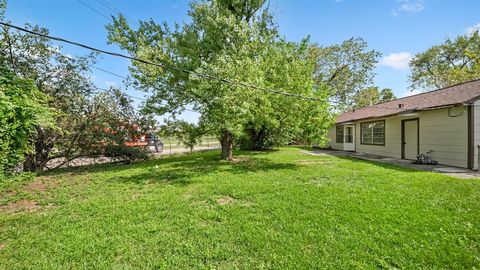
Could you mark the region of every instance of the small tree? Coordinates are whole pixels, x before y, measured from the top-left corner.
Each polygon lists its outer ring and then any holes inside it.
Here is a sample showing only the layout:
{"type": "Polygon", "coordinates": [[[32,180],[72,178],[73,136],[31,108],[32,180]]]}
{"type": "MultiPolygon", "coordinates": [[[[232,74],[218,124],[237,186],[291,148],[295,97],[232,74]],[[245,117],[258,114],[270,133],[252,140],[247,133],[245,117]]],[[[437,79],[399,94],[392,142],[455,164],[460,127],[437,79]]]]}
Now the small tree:
{"type": "Polygon", "coordinates": [[[204,126],[200,124],[195,124],[186,122],[182,120],[172,121],[166,120],[163,129],[165,131],[169,134],[175,136],[176,139],[178,139],[179,143],[185,146],[192,152],[195,146],[201,143],[201,137],[207,133],[204,126]]]}

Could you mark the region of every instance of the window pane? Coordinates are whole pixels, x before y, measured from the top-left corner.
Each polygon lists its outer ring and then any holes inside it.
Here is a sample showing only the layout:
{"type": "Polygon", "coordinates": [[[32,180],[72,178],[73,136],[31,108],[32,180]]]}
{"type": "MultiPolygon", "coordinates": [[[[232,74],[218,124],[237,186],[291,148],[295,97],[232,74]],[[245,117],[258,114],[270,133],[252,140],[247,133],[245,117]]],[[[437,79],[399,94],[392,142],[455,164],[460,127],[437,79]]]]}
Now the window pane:
{"type": "Polygon", "coordinates": [[[382,133],[375,133],[373,136],[373,143],[376,144],[384,144],[384,134],[382,133]]]}
{"type": "Polygon", "coordinates": [[[344,127],[342,126],[336,126],[336,143],[343,143],[344,139],[344,127]]]}
{"type": "Polygon", "coordinates": [[[378,144],[383,145],[385,142],[385,125],[384,121],[377,121],[379,122],[363,123],[362,124],[362,143],[367,144],[378,144]]]}
{"type": "Polygon", "coordinates": [[[382,122],[376,122],[373,127],[373,132],[383,132],[384,130],[384,123],[382,122]]]}
{"type": "Polygon", "coordinates": [[[346,127],[345,130],[345,136],[344,134],[345,139],[345,143],[352,143],[353,141],[352,127],[346,127]]]}

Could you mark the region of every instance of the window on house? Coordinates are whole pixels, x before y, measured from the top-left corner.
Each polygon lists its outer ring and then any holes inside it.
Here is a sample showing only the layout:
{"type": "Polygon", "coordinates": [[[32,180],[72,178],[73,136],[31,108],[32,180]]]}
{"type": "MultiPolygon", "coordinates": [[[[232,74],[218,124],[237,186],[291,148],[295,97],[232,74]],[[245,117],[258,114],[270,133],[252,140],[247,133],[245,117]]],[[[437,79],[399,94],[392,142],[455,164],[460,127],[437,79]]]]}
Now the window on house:
{"type": "Polygon", "coordinates": [[[385,145],[385,121],[375,121],[377,122],[373,122],[363,123],[361,125],[361,143],[364,144],[381,145],[385,145]]]}
{"type": "Polygon", "coordinates": [[[343,143],[344,141],[344,127],[340,125],[337,125],[336,128],[336,143],[343,143]]]}
{"type": "Polygon", "coordinates": [[[353,143],[353,129],[350,125],[349,127],[345,127],[345,143],[353,143]]]}

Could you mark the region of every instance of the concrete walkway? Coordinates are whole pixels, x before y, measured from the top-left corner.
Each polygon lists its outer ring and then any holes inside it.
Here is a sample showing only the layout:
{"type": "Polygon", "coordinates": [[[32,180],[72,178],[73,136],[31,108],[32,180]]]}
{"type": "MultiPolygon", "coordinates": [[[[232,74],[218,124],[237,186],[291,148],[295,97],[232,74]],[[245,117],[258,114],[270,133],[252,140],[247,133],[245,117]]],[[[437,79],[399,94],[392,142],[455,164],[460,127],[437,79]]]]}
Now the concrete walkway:
{"type": "Polygon", "coordinates": [[[464,179],[476,178],[480,178],[480,174],[476,171],[471,170],[462,168],[444,165],[425,165],[413,164],[411,160],[406,160],[388,157],[367,154],[363,153],[332,150],[325,150],[320,150],[306,151],[302,151],[307,154],[316,155],[321,155],[344,156],[351,157],[363,160],[371,161],[389,164],[413,169],[423,171],[428,171],[440,173],[451,176],[464,179]]]}

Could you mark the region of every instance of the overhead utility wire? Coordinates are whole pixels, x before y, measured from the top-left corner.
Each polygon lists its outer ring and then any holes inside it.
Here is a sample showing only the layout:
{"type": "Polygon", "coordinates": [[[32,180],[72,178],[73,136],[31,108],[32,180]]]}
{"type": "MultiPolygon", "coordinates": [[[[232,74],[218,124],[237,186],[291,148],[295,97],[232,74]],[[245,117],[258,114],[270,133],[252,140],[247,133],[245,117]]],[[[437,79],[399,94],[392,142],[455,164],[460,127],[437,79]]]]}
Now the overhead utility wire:
{"type": "Polygon", "coordinates": [[[191,75],[201,78],[217,81],[228,84],[240,86],[253,89],[272,93],[306,100],[315,101],[325,102],[325,100],[320,99],[316,98],[303,96],[303,95],[285,92],[269,88],[260,87],[246,83],[223,78],[218,77],[211,75],[196,72],[160,63],[158,63],[118,53],[96,48],[77,42],[72,41],[62,38],[48,35],[29,30],[25,28],[3,22],[0,22],[0,26],[1,25],[9,27],[28,33],[50,39],[84,48],[90,50],[105,54],[130,60],[139,62],[144,64],[151,65],[180,72],[191,75]]]}
{"type": "Polygon", "coordinates": [[[95,66],[96,65],[86,64],[92,68],[96,69],[101,71],[112,75],[123,79],[128,80],[128,77],[124,76],[118,74],[102,68],[95,66]]]}
{"type": "MultiPolygon", "coordinates": [[[[138,97],[130,95],[126,93],[122,92],[124,95],[129,97],[132,98],[144,101],[148,100],[145,98],[138,97]]],[[[112,89],[107,89],[103,88],[93,85],[93,88],[106,92],[112,91],[110,90],[112,89]]]]}
{"type": "Polygon", "coordinates": [[[138,22],[137,22],[126,14],[122,12],[107,1],[105,0],[97,0],[98,4],[99,3],[108,9],[115,13],[119,15],[123,15],[128,21],[137,25],[139,25],[138,22]]]}
{"type": "MultiPolygon", "coordinates": [[[[148,100],[145,98],[138,97],[130,95],[126,93],[122,92],[125,96],[136,99],[144,101],[148,100]]],[[[110,92],[111,90],[112,89],[107,89],[95,86],[92,86],[96,89],[104,92],[110,92]]],[[[187,109],[186,108],[182,110],[192,112],[198,113],[198,112],[193,110],[187,109]]]]}
{"type": "Polygon", "coordinates": [[[108,17],[96,9],[89,5],[83,1],[81,0],[76,0],[86,7],[92,11],[103,17],[108,20],[111,20],[108,17]]]}

